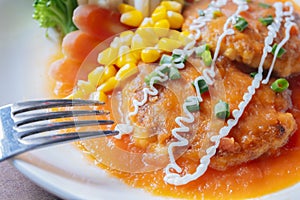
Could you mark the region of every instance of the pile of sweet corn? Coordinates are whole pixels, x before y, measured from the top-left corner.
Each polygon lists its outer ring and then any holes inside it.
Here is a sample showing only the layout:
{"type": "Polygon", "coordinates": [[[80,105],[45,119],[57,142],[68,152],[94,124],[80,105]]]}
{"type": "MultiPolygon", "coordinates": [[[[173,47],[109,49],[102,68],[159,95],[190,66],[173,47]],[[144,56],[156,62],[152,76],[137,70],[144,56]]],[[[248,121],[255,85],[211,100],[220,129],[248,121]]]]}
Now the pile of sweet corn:
{"type": "Polygon", "coordinates": [[[119,82],[124,80],[130,76],[135,74],[139,71],[137,66],[140,61],[147,63],[152,63],[159,60],[163,53],[169,53],[176,49],[184,46],[190,41],[188,37],[189,33],[187,32],[181,32],[171,29],[177,29],[181,27],[183,21],[183,17],[180,13],[182,9],[182,4],[172,1],[163,1],[153,12],[150,18],[143,18],[141,13],[137,14],[139,11],[130,5],[122,4],[118,7],[122,14],[121,21],[124,20],[139,27],[134,31],[129,30],[121,33],[118,37],[115,37],[108,48],[107,48],[98,55],[98,61],[101,66],[93,70],[88,76],[88,81],[78,81],[76,90],[69,96],[67,98],[85,98],[106,102],[108,97],[106,96],[112,92],[119,82]]]}
{"type": "Polygon", "coordinates": [[[182,25],[184,20],[183,16],[181,14],[182,8],[182,4],[179,3],[175,1],[162,1],[159,6],[155,9],[151,15],[151,17],[147,17],[145,18],[143,17],[143,13],[132,6],[124,3],[119,5],[119,10],[122,15],[120,21],[125,24],[134,27],[151,27],[166,28],[177,29],[181,28],[182,25]]]}

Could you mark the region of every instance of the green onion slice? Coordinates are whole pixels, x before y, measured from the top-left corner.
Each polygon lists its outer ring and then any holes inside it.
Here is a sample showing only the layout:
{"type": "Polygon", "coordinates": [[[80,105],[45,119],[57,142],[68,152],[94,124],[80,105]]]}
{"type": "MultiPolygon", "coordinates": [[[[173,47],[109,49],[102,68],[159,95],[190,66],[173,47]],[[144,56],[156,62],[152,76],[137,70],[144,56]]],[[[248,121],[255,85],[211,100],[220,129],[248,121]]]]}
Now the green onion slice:
{"type": "MultiPolygon", "coordinates": [[[[208,86],[205,80],[203,79],[199,79],[196,84],[197,84],[200,90],[200,94],[202,94],[208,91],[208,86]]],[[[193,81],[192,85],[195,87],[195,83],[193,81]]]]}
{"type": "Polygon", "coordinates": [[[265,17],[264,18],[262,17],[258,19],[264,26],[267,26],[273,23],[274,20],[272,16],[269,16],[265,17]]]}
{"type": "Polygon", "coordinates": [[[235,27],[238,31],[242,32],[245,28],[246,29],[248,25],[248,23],[244,18],[240,17],[238,17],[238,18],[235,25],[234,24],[234,29],[235,27]]]}
{"type": "Polygon", "coordinates": [[[173,57],[165,54],[163,54],[161,58],[159,63],[160,65],[165,64],[171,64],[173,59],[173,57]]]}
{"type": "Polygon", "coordinates": [[[228,118],[230,115],[230,111],[228,103],[225,102],[221,100],[215,105],[214,110],[214,112],[217,118],[222,119],[223,119],[223,120],[228,118]]]}
{"type": "MultiPolygon", "coordinates": [[[[155,77],[159,77],[159,76],[158,72],[154,71],[152,72],[148,75],[146,76],[144,80],[147,85],[149,86],[150,84],[151,79],[155,77]]],[[[154,84],[158,82],[158,80],[156,80],[155,79],[154,84]]]]}
{"type": "Polygon", "coordinates": [[[186,107],[189,112],[195,112],[200,110],[200,105],[198,100],[197,97],[190,97],[184,101],[187,102],[192,102],[192,101],[196,103],[192,105],[187,105],[186,107]],[[190,99],[191,98],[193,99],[190,99]]]}
{"type": "Polygon", "coordinates": [[[201,54],[206,50],[210,50],[210,48],[208,44],[203,44],[203,45],[196,47],[195,50],[196,56],[201,57],[201,54]]]}
{"type": "Polygon", "coordinates": [[[284,78],[280,78],[278,79],[272,83],[271,88],[273,91],[278,92],[282,92],[286,90],[289,86],[289,82],[285,79],[284,78]]]}
{"type": "Polygon", "coordinates": [[[254,78],[258,72],[251,72],[250,75],[250,77],[254,78]]]}
{"type": "Polygon", "coordinates": [[[201,55],[201,57],[203,61],[206,66],[210,66],[212,62],[212,56],[210,51],[209,50],[205,50],[201,55]]]}
{"type": "MultiPolygon", "coordinates": [[[[277,55],[277,58],[280,58],[285,52],[286,54],[286,50],[284,48],[280,48],[280,49],[277,55]]],[[[275,43],[272,48],[272,51],[271,51],[274,56],[276,50],[278,46],[278,45],[279,44],[275,43]]]]}
{"type": "Polygon", "coordinates": [[[182,78],[181,77],[179,70],[175,67],[171,67],[169,72],[169,76],[170,80],[174,80],[182,78]]]}
{"type": "Polygon", "coordinates": [[[183,62],[181,62],[176,61],[175,63],[175,61],[176,59],[181,57],[181,55],[175,54],[173,52],[172,57],[175,64],[181,63],[185,63],[188,57],[187,56],[186,54],[185,56],[182,61],[183,62]]]}

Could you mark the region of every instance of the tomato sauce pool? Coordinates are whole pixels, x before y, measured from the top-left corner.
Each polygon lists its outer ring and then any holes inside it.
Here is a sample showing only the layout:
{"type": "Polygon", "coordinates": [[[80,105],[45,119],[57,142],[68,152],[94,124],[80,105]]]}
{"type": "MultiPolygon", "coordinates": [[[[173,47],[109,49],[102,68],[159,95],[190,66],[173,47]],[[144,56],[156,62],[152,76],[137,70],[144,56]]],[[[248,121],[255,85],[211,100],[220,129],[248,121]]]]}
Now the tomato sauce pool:
{"type": "MultiPolygon", "coordinates": [[[[97,164],[108,172],[113,176],[117,177],[130,186],[143,189],[156,195],[179,198],[190,199],[199,199],[203,198],[208,199],[251,198],[260,197],[289,187],[300,182],[300,131],[299,127],[285,146],[281,148],[276,155],[270,156],[263,156],[253,161],[229,169],[225,171],[217,171],[209,168],[204,175],[196,180],[182,186],[175,186],[165,183],[163,179],[164,175],[163,169],[146,173],[130,173],[122,172],[108,168],[101,164],[97,164]]],[[[289,88],[292,93],[292,99],[293,107],[289,110],[294,116],[297,122],[297,126],[300,127],[300,75],[288,79],[290,84],[289,88]]],[[[199,163],[191,160],[183,160],[179,158],[178,163],[180,165],[185,163],[196,168],[199,163]]]]}

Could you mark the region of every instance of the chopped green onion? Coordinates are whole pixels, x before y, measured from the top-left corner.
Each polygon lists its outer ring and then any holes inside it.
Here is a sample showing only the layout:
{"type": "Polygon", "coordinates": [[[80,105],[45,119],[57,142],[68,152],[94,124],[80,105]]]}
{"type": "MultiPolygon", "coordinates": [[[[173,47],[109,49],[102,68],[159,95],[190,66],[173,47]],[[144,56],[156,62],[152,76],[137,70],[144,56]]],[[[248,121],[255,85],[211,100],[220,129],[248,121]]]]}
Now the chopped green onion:
{"type": "MultiPolygon", "coordinates": [[[[147,85],[149,86],[150,84],[151,79],[155,77],[158,77],[160,75],[155,71],[152,72],[148,75],[146,76],[144,80],[147,85]]],[[[158,80],[156,80],[155,79],[154,84],[158,82],[158,80]]]]}
{"type": "Polygon", "coordinates": [[[273,91],[278,92],[282,92],[288,88],[289,87],[289,83],[286,79],[282,78],[280,78],[278,79],[272,83],[271,88],[273,91]]]}
{"type": "Polygon", "coordinates": [[[198,15],[201,16],[205,16],[205,14],[203,10],[199,9],[198,10],[198,15]]]}
{"type": "Polygon", "coordinates": [[[166,66],[166,67],[160,70],[161,72],[165,74],[169,74],[170,70],[170,67],[166,66]]]}
{"type": "Polygon", "coordinates": [[[206,66],[210,66],[212,62],[212,58],[211,53],[209,50],[205,50],[201,55],[201,57],[203,61],[206,66]]]}
{"type": "Polygon", "coordinates": [[[213,18],[215,19],[222,16],[223,14],[220,10],[216,10],[214,11],[213,12],[213,18]]]}
{"type": "Polygon", "coordinates": [[[263,8],[270,8],[272,6],[270,5],[265,3],[261,3],[261,1],[258,5],[263,8]]]}
{"type": "MultiPolygon", "coordinates": [[[[208,91],[208,86],[205,80],[203,79],[199,79],[197,82],[197,84],[200,90],[200,94],[202,94],[208,91]]],[[[193,81],[192,85],[195,87],[195,83],[193,81]]]]}
{"type": "Polygon", "coordinates": [[[187,110],[190,112],[195,112],[200,110],[200,105],[198,100],[197,97],[191,97],[194,99],[186,99],[185,102],[189,102],[194,101],[197,103],[195,104],[186,106],[187,110]]]}
{"type": "MultiPolygon", "coordinates": [[[[277,58],[279,58],[287,51],[283,48],[280,48],[280,49],[277,55],[277,58]]],[[[273,55],[274,55],[278,45],[279,44],[275,43],[272,48],[272,51],[271,51],[273,55]]]]}
{"type": "Polygon", "coordinates": [[[171,67],[169,72],[169,76],[170,80],[174,80],[182,78],[181,77],[181,76],[179,72],[178,68],[174,67],[171,67]]]}
{"type": "Polygon", "coordinates": [[[168,64],[172,63],[173,57],[165,54],[163,54],[161,58],[159,63],[160,65],[164,64],[168,64]]]}
{"type": "Polygon", "coordinates": [[[269,17],[263,17],[265,18],[262,17],[258,19],[264,26],[267,26],[273,23],[274,20],[272,16],[267,16],[269,17]]]}
{"type": "Polygon", "coordinates": [[[254,78],[257,73],[258,72],[251,72],[250,75],[250,77],[254,78]]]}
{"type": "Polygon", "coordinates": [[[225,102],[221,100],[215,105],[214,110],[214,112],[217,118],[222,119],[226,119],[230,116],[230,112],[229,105],[225,102]]]}
{"type": "Polygon", "coordinates": [[[234,28],[238,29],[237,30],[242,32],[246,27],[247,29],[248,23],[244,18],[240,17],[238,17],[238,18],[235,25],[234,24],[234,28]]]}
{"type": "MultiPolygon", "coordinates": [[[[177,54],[172,54],[173,61],[178,58],[182,56],[177,54]]],[[[183,62],[173,62],[177,64],[180,63],[185,63],[188,57],[187,56],[186,54],[184,58],[183,57],[183,62]]]]}
{"type": "Polygon", "coordinates": [[[195,50],[196,56],[202,57],[201,56],[201,54],[206,50],[210,50],[210,48],[208,44],[203,44],[203,45],[196,47],[195,50]]]}

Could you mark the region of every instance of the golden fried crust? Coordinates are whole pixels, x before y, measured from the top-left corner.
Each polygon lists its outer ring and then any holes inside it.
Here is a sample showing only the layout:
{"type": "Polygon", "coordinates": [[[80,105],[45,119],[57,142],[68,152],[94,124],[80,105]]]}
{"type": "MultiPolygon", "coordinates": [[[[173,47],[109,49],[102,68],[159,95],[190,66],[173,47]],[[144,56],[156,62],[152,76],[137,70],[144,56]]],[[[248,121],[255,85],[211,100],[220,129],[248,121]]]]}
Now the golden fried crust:
{"type": "MultiPolygon", "coordinates": [[[[265,154],[272,154],[277,149],[285,145],[290,137],[296,131],[296,122],[292,114],[288,113],[288,109],[290,106],[290,96],[289,91],[281,93],[276,93],[270,88],[270,84],[266,85],[262,85],[256,92],[248,106],[246,108],[239,122],[231,131],[227,137],[221,139],[220,145],[215,156],[212,158],[210,166],[211,167],[218,170],[224,170],[229,167],[247,162],[257,158],[265,154]]],[[[217,63],[218,69],[223,79],[226,96],[225,98],[230,106],[230,111],[238,108],[238,104],[242,101],[242,97],[247,90],[247,87],[251,85],[253,78],[237,69],[238,63],[234,63],[225,58],[220,58],[217,63]]],[[[197,156],[202,149],[201,139],[203,135],[199,134],[193,143],[187,154],[191,156],[191,159],[200,159],[197,156]]],[[[207,126],[200,126],[199,133],[203,133],[207,128],[207,126]]],[[[210,120],[208,115],[205,119],[210,120]]],[[[206,99],[205,101],[210,101],[206,99]]]]}
{"type": "MultiPolygon", "coordinates": [[[[273,7],[265,8],[260,7],[257,1],[252,1],[248,4],[250,8],[246,11],[241,13],[241,15],[248,23],[248,27],[242,32],[235,30],[235,34],[228,36],[224,38],[221,45],[220,54],[224,55],[230,59],[249,65],[253,68],[257,68],[260,63],[264,46],[264,41],[268,33],[267,26],[263,25],[259,20],[260,17],[265,17],[271,15],[275,18],[275,10],[273,7]]],[[[292,29],[290,33],[291,36],[288,42],[283,46],[286,51],[284,55],[276,60],[274,71],[276,75],[285,77],[295,73],[300,72],[300,35],[299,31],[300,23],[298,14],[294,13],[296,25],[292,29]]],[[[207,23],[207,25],[201,30],[202,34],[201,41],[209,44],[214,50],[216,47],[217,41],[223,32],[223,27],[228,17],[234,13],[236,9],[236,5],[229,1],[226,5],[221,8],[222,16],[218,17],[207,23]]],[[[206,1],[202,2],[202,1],[186,9],[184,15],[186,20],[183,26],[183,30],[188,30],[190,25],[194,19],[198,17],[198,8],[205,9],[206,1]]],[[[279,43],[285,37],[285,29],[282,25],[276,39],[275,38],[274,43],[279,43]]],[[[264,64],[264,69],[269,69],[274,55],[269,54],[264,64]]]]}
{"type": "MultiPolygon", "coordinates": [[[[277,149],[285,145],[290,137],[296,129],[296,123],[293,117],[288,111],[290,104],[290,94],[288,91],[281,93],[276,93],[267,85],[262,85],[256,92],[248,106],[246,108],[237,126],[232,129],[228,136],[222,139],[216,154],[211,161],[210,167],[219,170],[224,170],[229,167],[250,161],[259,157],[265,154],[271,154],[277,149]]],[[[179,92],[187,93],[190,89],[184,87],[191,87],[187,85],[183,87],[173,81],[169,81],[176,84],[178,91],[172,94],[166,89],[157,85],[159,89],[159,95],[152,99],[150,98],[146,104],[140,108],[136,117],[132,118],[133,122],[143,127],[154,128],[155,138],[150,140],[144,141],[142,146],[139,139],[132,141],[139,146],[148,149],[166,149],[169,141],[175,141],[171,134],[171,130],[177,126],[174,122],[175,118],[183,114],[180,110],[182,102],[177,101],[178,96],[183,96],[179,92]],[[156,115],[155,111],[160,111],[156,115]],[[162,108],[165,111],[161,112],[162,108]]],[[[237,108],[253,79],[250,75],[239,70],[239,63],[231,61],[222,55],[216,62],[217,72],[223,83],[224,93],[225,94],[224,101],[228,102],[231,112],[237,108]]],[[[182,157],[187,160],[195,160],[197,163],[205,153],[205,149],[209,147],[210,133],[211,126],[215,121],[212,120],[212,112],[214,104],[211,99],[211,94],[208,92],[203,95],[203,101],[200,105],[200,113],[193,128],[195,128],[197,133],[191,141],[191,145],[182,157]]],[[[123,101],[129,102],[123,105],[125,110],[132,110],[131,105],[133,96],[141,101],[141,91],[144,86],[144,75],[150,73],[153,66],[143,64],[138,67],[142,70],[123,90],[123,101]]],[[[200,69],[202,65],[198,58],[194,60],[190,59],[184,70],[179,70],[183,78],[189,83],[201,74],[192,65],[199,67],[200,69]]],[[[222,121],[220,128],[225,125],[222,121]]],[[[274,81],[273,78],[270,82],[274,81]]]]}

